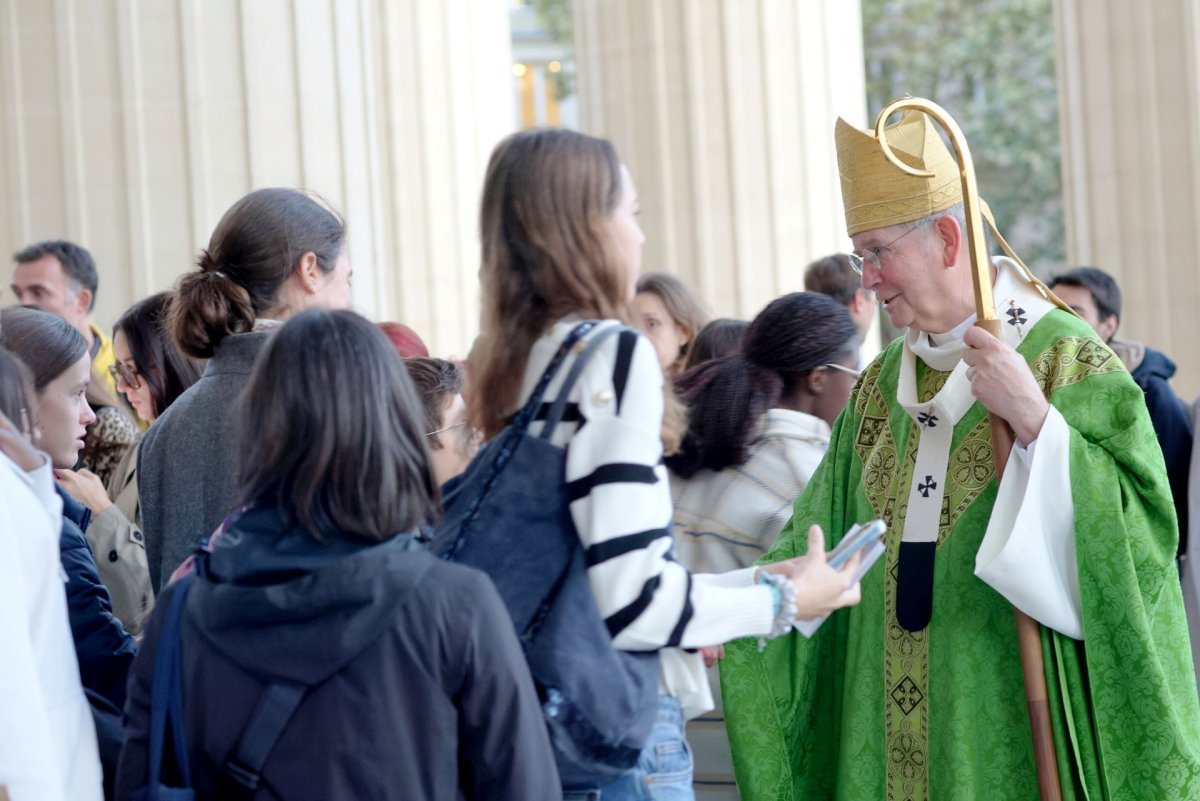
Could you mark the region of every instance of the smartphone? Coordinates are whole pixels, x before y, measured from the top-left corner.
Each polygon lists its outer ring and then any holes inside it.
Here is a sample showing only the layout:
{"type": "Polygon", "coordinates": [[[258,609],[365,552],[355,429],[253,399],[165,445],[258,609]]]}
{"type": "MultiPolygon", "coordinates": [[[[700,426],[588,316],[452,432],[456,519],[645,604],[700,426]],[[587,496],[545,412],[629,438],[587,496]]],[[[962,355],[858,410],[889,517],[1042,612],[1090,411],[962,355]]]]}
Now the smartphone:
{"type": "Polygon", "coordinates": [[[855,553],[881,540],[888,527],[883,520],[877,519],[864,524],[857,524],[851,528],[837,545],[827,553],[827,563],[836,569],[841,568],[851,557],[855,553]]]}

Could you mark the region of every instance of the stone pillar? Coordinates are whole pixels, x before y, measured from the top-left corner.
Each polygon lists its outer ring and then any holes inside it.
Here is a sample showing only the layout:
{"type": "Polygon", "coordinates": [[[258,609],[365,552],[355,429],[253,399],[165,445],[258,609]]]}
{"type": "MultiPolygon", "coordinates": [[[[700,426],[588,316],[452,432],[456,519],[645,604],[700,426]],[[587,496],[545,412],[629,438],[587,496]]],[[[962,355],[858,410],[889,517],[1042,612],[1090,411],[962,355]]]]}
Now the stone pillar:
{"type": "Polygon", "coordinates": [[[1113,274],[1122,287],[1123,309],[1118,338],[1140,341],[1166,352],[1180,367],[1172,386],[1188,402],[1200,391],[1200,271],[1196,266],[1200,242],[1200,6],[1195,0],[1158,0],[1148,4],[1097,3],[1086,0],[1055,0],[1065,214],[1068,265],[1093,265],[1113,274]]]}
{"type": "Polygon", "coordinates": [[[614,140],[638,187],[646,236],[643,270],[675,273],[697,285],[716,314],[750,318],[777,295],[803,288],[803,269],[813,259],[849,248],[842,211],[833,130],[837,115],[865,127],[865,96],[860,7],[857,0],[698,0],[575,0],[575,40],[581,129],[614,140]]]}
{"type": "Polygon", "coordinates": [[[31,240],[71,238],[93,251],[101,276],[95,320],[106,328],[131,301],[170,286],[192,264],[220,216],[233,201],[255,187],[286,185],[316,190],[347,217],[356,306],[374,319],[399,319],[413,326],[439,355],[464,354],[477,328],[477,204],[489,150],[513,127],[508,9],[494,0],[112,0],[0,0],[0,254],[8,284],[8,255],[31,240]]]}

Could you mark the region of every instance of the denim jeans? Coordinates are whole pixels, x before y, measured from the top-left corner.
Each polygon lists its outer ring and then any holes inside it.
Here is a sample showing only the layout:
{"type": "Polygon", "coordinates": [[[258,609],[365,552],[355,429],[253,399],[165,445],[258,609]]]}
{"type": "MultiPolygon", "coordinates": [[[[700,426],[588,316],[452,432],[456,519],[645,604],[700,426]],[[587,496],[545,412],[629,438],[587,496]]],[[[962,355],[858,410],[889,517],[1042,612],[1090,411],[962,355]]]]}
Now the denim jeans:
{"type": "Polygon", "coordinates": [[[691,751],[684,736],[684,722],[678,701],[671,696],[659,695],[658,700],[658,713],[650,737],[642,751],[638,765],[629,771],[602,784],[591,787],[564,787],[564,801],[694,801],[692,785],[693,764],[691,751]]]}

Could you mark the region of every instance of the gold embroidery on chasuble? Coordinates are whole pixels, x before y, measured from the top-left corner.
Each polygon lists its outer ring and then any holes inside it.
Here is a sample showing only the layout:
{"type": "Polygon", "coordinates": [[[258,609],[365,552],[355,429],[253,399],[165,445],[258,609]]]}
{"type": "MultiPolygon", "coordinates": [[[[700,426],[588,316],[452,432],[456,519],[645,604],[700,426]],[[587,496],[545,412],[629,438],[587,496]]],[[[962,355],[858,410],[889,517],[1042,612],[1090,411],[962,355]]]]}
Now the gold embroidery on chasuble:
{"type": "Polygon", "coordinates": [[[1110,348],[1095,337],[1064,337],[1056,342],[1052,348],[1039,355],[1032,364],[1035,378],[1047,397],[1055,390],[1085,380],[1091,376],[1123,370],[1125,366],[1110,348]]]}
{"type": "MultiPolygon", "coordinates": [[[[863,375],[861,392],[856,396],[855,411],[861,419],[855,447],[863,466],[862,483],[874,513],[888,522],[884,580],[884,680],[886,801],[930,801],[928,759],[929,629],[910,633],[897,623],[895,606],[899,544],[902,533],[896,522],[905,520],[908,492],[913,476],[919,432],[906,416],[898,433],[904,442],[902,456],[888,414],[887,402],[878,385],[880,366],[876,363],[863,375]]],[[[951,450],[938,532],[938,547],[945,541],[959,518],[995,477],[988,419],[985,415],[951,450]]],[[[1094,337],[1063,337],[1031,363],[1035,378],[1047,397],[1058,388],[1075,384],[1095,375],[1122,370],[1124,366],[1108,347],[1094,337]]],[[[918,396],[923,402],[935,396],[950,375],[918,363],[918,396]]]]}
{"type": "MultiPolygon", "coordinates": [[[[928,770],[928,715],[929,673],[928,629],[913,633],[901,627],[895,618],[898,557],[902,529],[894,524],[904,520],[919,438],[911,420],[906,417],[903,424],[908,427],[902,460],[887,414],[887,404],[878,384],[878,368],[864,375],[863,390],[856,399],[855,411],[862,417],[855,445],[863,467],[863,486],[874,513],[889,523],[884,573],[884,659],[885,761],[887,801],[929,801],[928,770]]],[[[948,468],[949,486],[943,498],[937,542],[942,544],[965,509],[976,499],[994,475],[989,425],[984,417],[951,452],[948,468]]],[[[924,401],[936,395],[950,374],[922,367],[919,371],[919,397],[924,401]]]]}

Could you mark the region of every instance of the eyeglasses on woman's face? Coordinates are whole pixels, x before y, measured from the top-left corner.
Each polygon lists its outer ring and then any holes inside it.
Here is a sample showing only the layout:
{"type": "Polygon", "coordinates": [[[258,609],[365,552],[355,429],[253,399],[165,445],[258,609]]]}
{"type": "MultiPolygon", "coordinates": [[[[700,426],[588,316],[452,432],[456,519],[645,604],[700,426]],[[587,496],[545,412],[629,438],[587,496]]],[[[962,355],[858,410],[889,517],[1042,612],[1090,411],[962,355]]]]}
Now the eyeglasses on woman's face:
{"type": "Polygon", "coordinates": [[[444,432],[459,428],[467,425],[467,420],[461,420],[457,422],[445,427],[427,433],[426,436],[431,437],[435,436],[444,432]]]}
{"type": "Polygon", "coordinates": [[[141,385],[139,376],[136,370],[121,362],[116,362],[108,367],[109,374],[117,385],[119,390],[122,385],[132,390],[139,389],[141,385]]]}
{"type": "Polygon", "coordinates": [[[844,365],[833,363],[830,363],[821,365],[820,369],[828,369],[840,372],[847,375],[857,378],[861,374],[861,370],[848,367],[844,365]]]}

